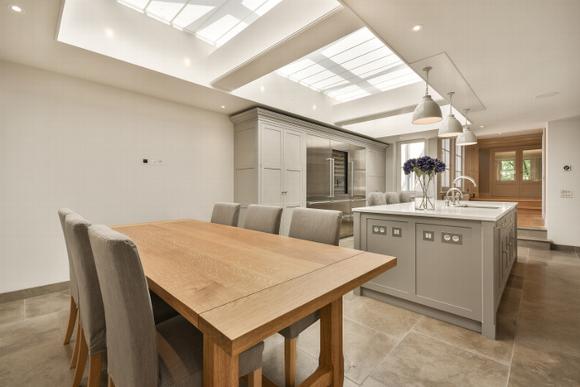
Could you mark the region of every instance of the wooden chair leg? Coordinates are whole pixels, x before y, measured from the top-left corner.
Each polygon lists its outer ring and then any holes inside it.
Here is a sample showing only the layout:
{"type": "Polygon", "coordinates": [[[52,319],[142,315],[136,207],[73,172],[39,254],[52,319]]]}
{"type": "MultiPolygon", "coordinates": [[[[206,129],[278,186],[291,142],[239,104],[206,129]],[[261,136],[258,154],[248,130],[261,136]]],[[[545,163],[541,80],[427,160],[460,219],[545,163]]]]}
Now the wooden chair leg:
{"type": "Polygon", "coordinates": [[[73,369],[76,367],[79,352],[80,346],[80,339],[81,333],[80,322],[77,322],[77,330],[76,334],[75,345],[73,350],[73,354],[71,358],[70,368],[73,369]]]}
{"type": "Polygon", "coordinates": [[[294,387],[295,385],[297,353],[296,350],[297,338],[285,338],[285,353],[284,357],[285,367],[285,387],[294,387]]]}
{"type": "Polygon", "coordinates": [[[108,380],[108,387],[115,387],[115,385],[111,377],[109,375],[108,380]]]}
{"type": "Polygon", "coordinates": [[[70,300],[70,305],[69,318],[66,331],[65,334],[64,341],[63,345],[66,345],[70,343],[70,340],[74,330],[75,324],[77,320],[77,315],[78,309],[73,297],[71,295],[70,300]]]}
{"type": "Polygon", "coordinates": [[[247,382],[248,387],[262,387],[262,368],[258,368],[260,369],[255,370],[249,374],[248,375],[248,384],[247,382]]]}
{"type": "Polygon", "coordinates": [[[81,327],[80,329],[81,333],[79,343],[79,349],[76,367],[73,379],[72,387],[79,387],[83,377],[85,368],[87,362],[88,348],[87,344],[84,338],[84,335],[81,327]]]}
{"type": "Polygon", "coordinates": [[[100,380],[102,365],[102,357],[101,353],[97,353],[90,356],[89,363],[89,373],[87,387],[100,387],[100,380]]]}

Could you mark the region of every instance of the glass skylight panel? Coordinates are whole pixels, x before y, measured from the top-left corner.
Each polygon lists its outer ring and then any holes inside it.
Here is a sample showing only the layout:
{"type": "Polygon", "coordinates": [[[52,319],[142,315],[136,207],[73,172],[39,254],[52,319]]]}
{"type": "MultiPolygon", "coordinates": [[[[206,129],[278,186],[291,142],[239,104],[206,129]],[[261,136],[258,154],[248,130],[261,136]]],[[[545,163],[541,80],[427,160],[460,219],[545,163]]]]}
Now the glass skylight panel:
{"type": "Polygon", "coordinates": [[[177,15],[173,21],[173,26],[179,29],[185,29],[205,15],[211,11],[216,7],[209,5],[187,4],[183,10],[177,15]]]}
{"type": "Polygon", "coordinates": [[[340,102],[344,102],[389,90],[422,81],[411,69],[379,39],[375,37],[368,28],[364,27],[298,60],[279,69],[278,74],[291,80],[302,84],[314,90],[319,91],[340,102]]]}
{"type": "Polygon", "coordinates": [[[146,8],[145,12],[149,16],[165,23],[169,24],[177,15],[183,8],[187,0],[152,0],[146,8]]]}
{"type": "Polygon", "coordinates": [[[149,1],[150,0],[117,0],[118,2],[119,3],[128,7],[132,8],[141,12],[144,12],[144,10],[149,1]]]}
{"type": "Polygon", "coordinates": [[[121,4],[141,12],[152,18],[171,25],[177,29],[195,34],[199,38],[215,46],[221,46],[234,37],[281,2],[283,0],[116,0],[121,4]]]}

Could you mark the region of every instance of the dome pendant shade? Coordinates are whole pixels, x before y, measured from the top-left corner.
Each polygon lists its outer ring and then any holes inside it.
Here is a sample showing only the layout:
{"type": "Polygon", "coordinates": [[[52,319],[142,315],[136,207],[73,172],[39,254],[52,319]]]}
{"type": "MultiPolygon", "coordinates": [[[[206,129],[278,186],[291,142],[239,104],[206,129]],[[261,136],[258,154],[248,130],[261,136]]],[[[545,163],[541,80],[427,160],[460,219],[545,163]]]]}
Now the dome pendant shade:
{"type": "Polygon", "coordinates": [[[461,135],[463,131],[462,125],[453,114],[450,114],[443,122],[438,134],[439,137],[455,137],[461,135]]]}
{"type": "Polygon", "coordinates": [[[461,134],[457,137],[456,144],[458,146],[466,146],[473,145],[477,144],[477,138],[475,134],[468,128],[470,127],[466,127],[461,134]]]}
{"type": "Polygon", "coordinates": [[[442,115],[441,110],[439,106],[432,98],[428,93],[423,98],[421,102],[415,109],[413,114],[412,123],[414,124],[423,125],[430,124],[438,122],[442,120],[442,115]]]}

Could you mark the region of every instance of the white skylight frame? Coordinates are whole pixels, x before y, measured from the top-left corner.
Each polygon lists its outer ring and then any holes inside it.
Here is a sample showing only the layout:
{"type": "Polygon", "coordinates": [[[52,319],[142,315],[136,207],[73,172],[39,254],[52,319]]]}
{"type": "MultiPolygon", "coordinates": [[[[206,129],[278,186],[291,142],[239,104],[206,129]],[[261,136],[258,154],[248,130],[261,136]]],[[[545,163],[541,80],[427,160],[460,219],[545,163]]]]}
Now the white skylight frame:
{"type": "Polygon", "coordinates": [[[346,102],[374,94],[421,82],[421,78],[367,28],[364,27],[304,57],[277,70],[277,74],[315,90],[323,93],[339,102],[346,102]]]}
{"type": "Polygon", "coordinates": [[[200,39],[216,47],[220,47],[279,4],[283,0],[117,0],[118,3],[145,14],[156,20],[172,26],[177,29],[191,33],[200,39]]]}

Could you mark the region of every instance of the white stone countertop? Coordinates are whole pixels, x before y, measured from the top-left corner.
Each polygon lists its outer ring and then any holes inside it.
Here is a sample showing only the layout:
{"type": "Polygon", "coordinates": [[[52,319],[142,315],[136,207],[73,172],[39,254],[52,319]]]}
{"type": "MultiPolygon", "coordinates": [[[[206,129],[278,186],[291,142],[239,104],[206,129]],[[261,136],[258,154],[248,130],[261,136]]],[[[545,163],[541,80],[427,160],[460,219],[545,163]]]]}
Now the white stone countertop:
{"type": "Polygon", "coordinates": [[[517,207],[517,202],[468,201],[461,201],[461,206],[455,207],[445,205],[443,200],[436,201],[435,210],[416,210],[414,202],[385,205],[361,207],[352,209],[353,212],[410,216],[442,218],[484,221],[496,221],[502,218],[509,211],[517,207]]]}

